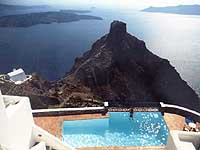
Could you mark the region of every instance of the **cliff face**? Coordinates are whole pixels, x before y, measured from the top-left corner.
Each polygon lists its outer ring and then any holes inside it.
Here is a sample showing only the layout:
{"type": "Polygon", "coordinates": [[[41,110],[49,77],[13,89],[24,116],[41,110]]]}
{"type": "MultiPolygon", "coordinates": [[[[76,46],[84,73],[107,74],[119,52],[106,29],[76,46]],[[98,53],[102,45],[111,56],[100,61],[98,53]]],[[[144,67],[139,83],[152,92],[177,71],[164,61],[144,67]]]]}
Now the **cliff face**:
{"type": "Polygon", "coordinates": [[[0,88],[3,94],[14,95],[23,95],[31,97],[31,103],[33,108],[70,107],[101,106],[103,101],[111,101],[119,105],[129,105],[130,103],[141,102],[160,102],[160,101],[171,104],[175,104],[189,108],[200,112],[200,101],[196,93],[188,86],[186,82],[182,80],[180,76],[173,66],[171,66],[168,60],[159,57],[155,55],[147,49],[144,42],[126,32],[126,24],[115,20],[111,25],[110,32],[95,42],[90,50],[83,54],[83,56],[76,58],[75,63],[68,75],[65,78],[55,82],[48,81],[35,74],[31,81],[26,82],[21,85],[15,85],[12,83],[5,83],[0,80],[0,88]]]}
{"type": "Polygon", "coordinates": [[[105,100],[112,100],[117,102],[115,103],[124,103],[124,101],[132,102],[151,101],[163,101],[163,102],[175,104],[190,108],[195,110],[200,111],[200,102],[196,93],[188,86],[186,82],[182,80],[180,76],[173,66],[171,66],[168,60],[159,57],[155,55],[147,49],[144,42],[126,32],[126,24],[115,20],[111,25],[110,32],[94,43],[91,49],[75,60],[75,63],[65,80],[71,79],[82,82],[81,84],[91,89],[92,92],[99,97],[105,100]]]}
{"type": "Polygon", "coordinates": [[[20,85],[15,85],[15,84],[11,82],[7,82],[2,80],[0,83],[0,88],[3,94],[6,95],[29,96],[27,97],[30,97],[31,104],[33,109],[48,108],[52,106],[59,105],[60,103],[59,99],[53,95],[53,92],[51,92],[51,89],[54,89],[54,85],[50,82],[44,79],[38,75],[34,73],[31,80],[27,81],[20,85]]]}
{"type": "Polygon", "coordinates": [[[97,100],[97,98],[93,94],[90,89],[84,86],[79,82],[76,81],[72,79],[63,81],[61,80],[57,82],[51,82],[34,73],[32,76],[31,80],[29,80],[20,85],[15,85],[14,83],[10,82],[0,79],[0,89],[4,95],[26,96],[30,98],[32,109],[52,108],[71,107],[80,107],[103,106],[103,102],[97,100]]]}

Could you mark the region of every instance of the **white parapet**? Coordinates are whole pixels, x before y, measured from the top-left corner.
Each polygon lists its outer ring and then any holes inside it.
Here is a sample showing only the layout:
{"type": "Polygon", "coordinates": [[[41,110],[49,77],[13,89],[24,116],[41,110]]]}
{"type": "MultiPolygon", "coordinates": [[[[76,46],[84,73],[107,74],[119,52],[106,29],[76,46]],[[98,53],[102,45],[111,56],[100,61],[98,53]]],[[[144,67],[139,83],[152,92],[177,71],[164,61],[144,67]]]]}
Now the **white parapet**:
{"type": "Polygon", "coordinates": [[[47,146],[48,146],[54,149],[59,150],[74,150],[76,149],[67,144],[62,141],[56,137],[44,130],[38,126],[36,125],[34,125],[33,128],[33,137],[36,141],[41,142],[45,142],[47,146]]]}
{"type": "Polygon", "coordinates": [[[87,111],[91,110],[89,111],[96,110],[104,110],[104,107],[84,107],[80,108],[62,108],[48,109],[42,109],[32,110],[33,115],[35,113],[50,112],[59,112],[66,111],[64,112],[73,111],[87,111]]]}
{"type": "Polygon", "coordinates": [[[0,95],[0,149],[13,150],[46,150],[46,146],[59,150],[75,150],[74,148],[69,145],[68,145],[62,141],[36,125],[35,125],[32,113],[30,102],[28,97],[11,96],[1,95],[1,92],[0,95]]]}
{"type": "Polygon", "coordinates": [[[160,102],[161,107],[164,108],[173,108],[185,111],[198,116],[200,117],[200,113],[196,111],[190,109],[180,106],[169,104],[165,104],[162,102],[160,102]]]}
{"type": "Polygon", "coordinates": [[[200,149],[200,132],[195,132],[179,131],[170,131],[170,134],[168,138],[168,142],[166,146],[166,150],[196,150],[200,149]]]}
{"type": "Polygon", "coordinates": [[[109,103],[108,102],[104,102],[104,107],[108,107],[109,105],[109,103]]]}
{"type": "Polygon", "coordinates": [[[31,139],[32,133],[32,127],[34,123],[30,104],[29,100],[30,99],[26,97],[8,96],[1,96],[1,100],[0,113],[0,139],[0,143],[9,147],[15,147],[15,149],[29,149],[29,147],[35,142],[31,139]],[[4,102],[7,104],[3,106],[2,103],[6,104],[4,102]],[[10,105],[9,103],[10,100],[10,105]]]}

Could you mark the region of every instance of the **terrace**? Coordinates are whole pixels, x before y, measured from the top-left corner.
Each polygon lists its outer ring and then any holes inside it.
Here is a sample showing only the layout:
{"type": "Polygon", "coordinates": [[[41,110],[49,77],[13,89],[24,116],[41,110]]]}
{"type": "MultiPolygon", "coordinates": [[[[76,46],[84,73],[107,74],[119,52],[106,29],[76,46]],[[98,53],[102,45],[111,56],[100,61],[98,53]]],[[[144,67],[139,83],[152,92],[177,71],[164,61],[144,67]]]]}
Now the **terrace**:
{"type": "MultiPolygon", "coordinates": [[[[99,147],[95,147],[77,148],[80,149],[92,149],[90,150],[97,149],[172,149],[173,146],[175,150],[176,149],[183,149],[185,147],[190,146],[190,148],[194,148],[194,147],[198,148],[198,141],[200,137],[200,132],[196,133],[192,132],[183,132],[183,128],[185,124],[185,119],[184,114],[188,116],[189,114],[196,119],[199,119],[199,113],[192,111],[192,112],[188,109],[182,107],[171,105],[167,105],[161,102],[160,105],[156,104],[149,104],[142,107],[141,104],[133,107],[134,112],[157,112],[161,111],[163,113],[163,117],[170,131],[170,134],[168,140],[168,144],[165,146],[138,146],[140,147],[134,146],[119,146],[99,147]],[[181,143],[178,148],[176,148],[175,140],[177,143],[181,143]],[[166,112],[170,110],[170,113],[166,112]],[[175,134],[177,136],[171,136],[175,134]],[[180,115],[181,112],[183,116],[180,115]],[[151,107],[148,106],[151,105],[151,107]],[[173,112],[174,109],[174,114],[173,112]],[[184,138],[184,143],[183,141],[184,138]]],[[[66,121],[77,120],[81,120],[96,119],[109,117],[108,113],[105,114],[104,107],[96,107],[98,108],[92,107],[94,108],[72,108],[74,109],[69,108],[63,109],[45,110],[34,110],[33,113],[35,117],[34,118],[35,123],[57,137],[62,139],[62,132],[63,122],[66,121]]],[[[122,107],[120,108],[115,107],[108,108],[108,112],[126,112],[130,109],[122,107]]],[[[197,128],[200,128],[200,123],[197,121],[197,128]]]]}
{"type": "MultiPolygon", "coordinates": [[[[50,149],[65,150],[74,150],[75,148],[69,144],[68,145],[68,140],[63,141],[63,125],[64,121],[79,120],[102,119],[106,119],[110,117],[106,111],[111,112],[125,112],[130,110],[123,107],[119,108],[113,107],[108,107],[107,103],[104,107],[97,107],[75,108],[50,109],[36,110],[32,110],[30,106],[29,97],[24,97],[10,96],[0,95],[0,118],[1,122],[0,129],[1,134],[0,139],[0,145],[2,148],[19,149],[42,150],[50,149]]],[[[197,128],[200,128],[199,118],[200,118],[199,113],[179,106],[169,105],[162,103],[150,106],[145,105],[144,107],[138,105],[133,108],[134,112],[162,112],[165,122],[167,126],[170,131],[166,145],[150,146],[152,145],[144,146],[110,146],[80,147],[76,148],[80,150],[113,149],[153,149],[178,150],[199,149],[200,142],[200,132],[190,132],[182,131],[185,124],[185,119],[184,115],[189,115],[197,120],[197,128]]]]}

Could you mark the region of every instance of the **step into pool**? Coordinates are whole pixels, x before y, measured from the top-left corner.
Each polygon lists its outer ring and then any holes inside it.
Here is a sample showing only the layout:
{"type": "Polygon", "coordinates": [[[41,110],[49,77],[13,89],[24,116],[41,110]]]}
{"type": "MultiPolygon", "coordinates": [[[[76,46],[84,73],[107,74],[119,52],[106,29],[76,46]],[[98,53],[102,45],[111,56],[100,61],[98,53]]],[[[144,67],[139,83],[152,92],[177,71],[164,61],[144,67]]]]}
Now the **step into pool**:
{"type": "Polygon", "coordinates": [[[75,147],[84,147],[119,146],[162,146],[166,145],[168,134],[169,131],[163,118],[160,112],[134,112],[133,117],[134,118],[130,118],[129,112],[109,112],[109,118],[99,119],[80,120],[70,121],[64,121],[63,124],[63,131],[62,129],[63,140],[67,143],[75,147]]]}

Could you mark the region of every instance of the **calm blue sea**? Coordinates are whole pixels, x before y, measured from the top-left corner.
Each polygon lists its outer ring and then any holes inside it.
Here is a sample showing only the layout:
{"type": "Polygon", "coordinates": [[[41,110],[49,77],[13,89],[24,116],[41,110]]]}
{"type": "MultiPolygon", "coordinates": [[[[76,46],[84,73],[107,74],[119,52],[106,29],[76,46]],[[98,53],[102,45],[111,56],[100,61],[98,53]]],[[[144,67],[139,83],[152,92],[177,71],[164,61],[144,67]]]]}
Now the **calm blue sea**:
{"type": "MultiPolygon", "coordinates": [[[[51,80],[55,80],[65,75],[66,72],[69,71],[74,62],[74,58],[81,55],[84,52],[90,49],[92,43],[109,31],[110,23],[114,20],[121,20],[126,22],[130,33],[145,41],[148,48],[154,53],[164,58],[167,58],[180,74],[182,78],[188,82],[188,84],[200,95],[200,32],[199,28],[200,24],[200,16],[192,16],[171,14],[151,13],[142,12],[131,10],[107,10],[93,9],[92,15],[103,17],[103,21],[95,20],[87,20],[75,22],[59,24],[55,23],[48,25],[38,25],[27,28],[0,28],[0,73],[6,73],[10,71],[14,68],[22,67],[28,73],[37,72],[42,75],[42,76],[51,80]]],[[[24,13],[23,11],[21,12],[5,12],[8,13],[24,13]]]]}

